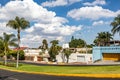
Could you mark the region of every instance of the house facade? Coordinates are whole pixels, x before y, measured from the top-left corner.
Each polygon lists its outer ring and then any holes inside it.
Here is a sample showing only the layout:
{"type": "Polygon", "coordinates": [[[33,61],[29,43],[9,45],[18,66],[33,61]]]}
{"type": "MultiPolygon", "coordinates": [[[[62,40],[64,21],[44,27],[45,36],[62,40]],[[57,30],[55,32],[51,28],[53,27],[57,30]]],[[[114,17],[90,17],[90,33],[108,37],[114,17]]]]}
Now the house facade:
{"type": "MultiPolygon", "coordinates": [[[[81,53],[75,52],[77,53],[72,53],[69,57],[69,63],[91,63],[92,61],[92,54],[81,53]]],[[[64,62],[62,61],[66,62],[67,60],[65,56],[63,54],[65,53],[60,53],[56,56],[57,62],[64,62]]]]}
{"type": "Polygon", "coordinates": [[[33,62],[38,61],[43,61],[43,60],[47,62],[48,62],[48,59],[49,55],[47,49],[44,54],[40,55],[40,53],[43,51],[40,49],[33,49],[29,48],[24,50],[25,54],[25,60],[31,61],[35,61],[33,62]]]}
{"type": "Polygon", "coordinates": [[[93,47],[93,53],[92,51],[93,56],[92,59],[93,57],[93,62],[95,62],[99,60],[109,60],[116,61],[120,61],[120,46],[119,45],[117,46],[101,46],[93,47]]]}

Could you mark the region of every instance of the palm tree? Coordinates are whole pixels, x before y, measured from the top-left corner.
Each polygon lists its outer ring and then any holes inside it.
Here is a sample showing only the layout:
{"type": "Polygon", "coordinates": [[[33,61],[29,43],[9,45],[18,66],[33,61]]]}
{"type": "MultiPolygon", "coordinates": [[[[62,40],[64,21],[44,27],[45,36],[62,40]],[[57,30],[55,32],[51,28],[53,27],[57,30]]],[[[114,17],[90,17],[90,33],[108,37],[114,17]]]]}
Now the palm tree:
{"type": "Polygon", "coordinates": [[[46,39],[45,38],[42,42],[43,46],[42,44],[42,49],[44,50],[48,49],[48,44],[46,39]]]}
{"type": "Polygon", "coordinates": [[[4,51],[3,49],[5,56],[5,66],[7,63],[7,54],[9,50],[9,46],[13,46],[17,47],[19,45],[16,44],[17,38],[16,39],[14,34],[9,34],[3,33],[3,37],[0,37],[0,41],[2,42],[3,47],[4,51]]]}
{"type": "Polygon", "coordinates": [[[52,47],[51,45],[49,52],[51,62],[52,61],[56,61],[56,56],[59,52],[59,49],[57,43],[58,45],[58,40],[54,40],[49,43],[52,43],[52,47]]]}
{"type": "MultiPolygon", "coordinates": [[[[18,35],[17,33],[18,41],[18,48],[20,48],[19,43],[20,45],[20,31],[25,29],[29,27],[30,27],[30,25],[29,21],[28,21],[23,18],[19,18],[17,15],[15,19],[16,20],[9,20],[7,24],[6,25],[16,30],[17,30],[18,35]]],[[[17,58],[17,62],[16,67],[18,67],[19,59],[19,51],[18,49],[17,58]]]]}
{"type": "Polygon", "coordinates": [[[113,34],[118,33],[120,34],[120,13],[116,18],[115,16],[113,23],[112,21],[110,25],[113,26],[112,30],[111,30],[113,34]]]}
{"type": "Polygon", "coordinates": [[[69,61],[69,57],[72,53],[72,51],[71,50],[67,48],[68,49],[64,49],[63,52],[65,55],[67,59],[67,64],[69,61]]]}
{"type": "Polygon", "coordinates": [[[58,40],[53,40],[50,42],[51,44],[56,46],[59,42],[58,40]]]}
{"type": "Polygon", "coordinates": [[[111,33],[107,32],[105,32],[106,39],[105,40],[107,44],[105,45],[109,46],[110,44],[109,43],[112,38],[113,40],[113,35],[111,33]]]}
{"type": "Polygon", "coordinates": [[[95,44],[99,46],[103,46],[110,45],[108,43],[112,38],[113,40],[112,35],[112,34],[108,32],[102,32],[98,33],[98,35],[94,41],[95,44]],[[107,43],[107,44],[106,45],[106,43],[107,43]]]}

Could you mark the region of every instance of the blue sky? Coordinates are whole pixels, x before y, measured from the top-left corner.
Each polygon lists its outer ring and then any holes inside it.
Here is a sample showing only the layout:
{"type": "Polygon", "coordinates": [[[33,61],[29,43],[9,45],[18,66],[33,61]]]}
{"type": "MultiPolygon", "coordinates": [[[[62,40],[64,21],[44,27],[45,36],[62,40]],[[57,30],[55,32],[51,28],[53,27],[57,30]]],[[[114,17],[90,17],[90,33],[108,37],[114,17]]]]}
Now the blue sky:
{"type": "MultiPolygon", "coordinates": [[[[52,40],[56,39],[59,40],[61,45],[66,42],[69,42],[71,38],[71,36],[73,36],[77,38],[81,38],[85,40],[88,44],[92,44],[94,42],[93,41],[97,35],[97,33],[104,31],[108,31],[111,32],[112,25],[111,27],[110,25],[110,21],[111,23],[116,15],[120,14],[120,5],[119,7],[120,0],[0,0],[0,36],[1,36],[3,32],[10,33],[16,33],[16,30],[14,30],[10,28],[6,28],[6,24],[8,20],[16,18],[14,17],[16,16],[23,17],[31,22],[31,27],[21,32],[21,46],[37,47],[42,44],[41,43],[43,39],[47,39],[48,43],[52,40]]],[[[119,40],[120,40],[120,37],[117,33],[114,37],[114,39],[119,40]]]]}

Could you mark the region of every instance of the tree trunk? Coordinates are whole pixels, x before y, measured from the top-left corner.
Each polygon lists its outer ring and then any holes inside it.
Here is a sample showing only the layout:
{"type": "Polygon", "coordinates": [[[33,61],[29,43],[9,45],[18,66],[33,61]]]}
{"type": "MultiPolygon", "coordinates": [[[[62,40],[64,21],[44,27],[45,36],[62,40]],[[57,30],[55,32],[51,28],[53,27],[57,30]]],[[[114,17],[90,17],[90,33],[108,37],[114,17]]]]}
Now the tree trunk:
{"type": "Polygon", "coordinates": [[[18,29],[18,36],[17,34],[18,40],[18,46],[17,57],[16,68],[20,67],[19,66],[19,54],[20,50],[19,52],[20,46],[19,47],[20,43],[20,29],[18,29]]]}
{"type": "Polygon", "coordinates": [[[4,59],[5,57],[5,63],[3,64],[7,65],[7,57],[6,50],[6,46],[5,49],[5,53],[4,51],[5,55],[4,59]]]}
{"type": "Polygon", "coordinates": [[[67,64],[69,61],[69,57],[67,57],[67,64]]]}
{"type": "MultiPolygon", "coordinates": [[[[17,62],[16,62],[16,68],[18,68],[19,67],[19,50],[18,50],[18,52],[17,52],[17,62]]],[[[19,48],[18,48],[19,49],[19,48]]]]}
{"type": "Polygon", "coordinates": [[[64,53],[61,53],[62,60],[63,64],[65,61],[65,57],[64,53]]]}

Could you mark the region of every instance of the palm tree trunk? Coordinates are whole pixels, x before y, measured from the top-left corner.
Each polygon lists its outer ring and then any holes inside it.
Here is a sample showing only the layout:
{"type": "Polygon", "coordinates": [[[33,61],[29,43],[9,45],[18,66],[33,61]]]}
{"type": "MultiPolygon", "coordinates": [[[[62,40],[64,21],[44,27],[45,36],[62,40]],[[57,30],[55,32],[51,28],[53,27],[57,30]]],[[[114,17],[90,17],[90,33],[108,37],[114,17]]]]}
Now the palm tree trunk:
{"type": "Polygon", "coordinates": [[[67,57],[67,64],[69,61],[69,57],[67,57]]]}
{"type": "Polygon", "coordinates": [[[19,54],[20,50],[19,52],[20,46],[20,29],[18,29],[18,36],[17,34],[18,38],[18,46],[17,57],[16,68],[20,67],[19,66],[19,54]]]}
{"type": "Polygon", "coordinates": [[[69,61],[69,55],[66,55],[67,60],[67,64],[69,61]]]}
{"type": "MultiPolygon", "coordinates": [[[[19,50],[18,50],[18,52],[17,52],[17,62],[16,62],[16,68],[20,67],[18,65],[19,65],[19,50]]],[[[19,49],[19,48],[18,48],[19,49]]]]}
{"type": "Polygon", "coordinates": [[[5,55],[5,65],[7,65],[7,57],[6,50],[6,46],[5,49],[5,53],[4,51],[5,55]]]}
{"type": "Polygon", "coordinates": [[[60,53],[62,54],[61,58],[62,56],[62,61],[64,64],[65,60],[65,56],[64,53],[60,53]]]}

